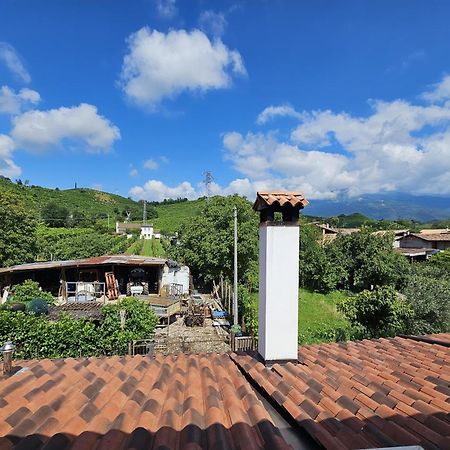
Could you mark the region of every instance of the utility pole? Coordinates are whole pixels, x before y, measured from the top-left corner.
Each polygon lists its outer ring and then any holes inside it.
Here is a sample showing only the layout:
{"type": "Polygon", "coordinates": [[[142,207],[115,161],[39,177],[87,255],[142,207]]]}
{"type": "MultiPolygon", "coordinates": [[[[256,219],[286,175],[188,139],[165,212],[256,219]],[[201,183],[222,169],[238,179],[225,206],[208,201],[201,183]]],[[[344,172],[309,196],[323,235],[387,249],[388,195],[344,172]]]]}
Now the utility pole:
{"type": "Polygon", "coordinates": [[[237,208],[235,205],[234,210],[234,284],[233,307],[233,317],[234,325],[238,325],[238,269],[237,258],[238,254],[237,243],[237,208]]]}
{"type": "Polygon", "coordinates": [[[143,209],[143,225],[147,224],[146,223],[147,218],[146,205],[146,200],[144,200],[143,209]]]}
{"type": "Polygon", "coordinates": [[[110,216],[111,215],[107,214],[107,227],[109,231],[110,225],[110,216]]]}

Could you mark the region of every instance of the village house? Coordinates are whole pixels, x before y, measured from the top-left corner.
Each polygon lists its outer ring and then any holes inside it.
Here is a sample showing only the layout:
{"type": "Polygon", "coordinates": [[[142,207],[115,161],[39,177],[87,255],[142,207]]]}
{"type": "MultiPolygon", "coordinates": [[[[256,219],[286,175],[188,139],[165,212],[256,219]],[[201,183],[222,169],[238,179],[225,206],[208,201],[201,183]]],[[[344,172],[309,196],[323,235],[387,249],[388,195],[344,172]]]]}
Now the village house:
{"type": "Polygon", "coordinates": [[[161,234],[159,230],[155,230],[153,224],[143,224],[127,222],[116,222],[116,234],[128,235],[134,232],[140,231],[140,239],[151,240],[152,238],[159,239],[161,238],[161,234]]]}
{"type": "Polygon", "coordinates": [[[322,234],[321,243],[326,244],[332,241],[340,235],[348,235],[360,232],[360,228],[344,228],[332,227],[327,223],[323,224],[317,223],[313,223],[321,230],[322,234]]]}

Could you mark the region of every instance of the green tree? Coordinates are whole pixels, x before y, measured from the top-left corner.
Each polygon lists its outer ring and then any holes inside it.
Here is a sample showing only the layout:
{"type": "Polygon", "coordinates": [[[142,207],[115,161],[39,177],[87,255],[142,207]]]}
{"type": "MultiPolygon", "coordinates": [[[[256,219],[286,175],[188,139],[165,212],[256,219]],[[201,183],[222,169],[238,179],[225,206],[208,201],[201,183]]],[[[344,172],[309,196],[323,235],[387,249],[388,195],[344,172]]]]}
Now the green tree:
{"type": "Polygon", "coordinates": [[[169,256],[188,265],[196,277],[205,282],[216,280],[222,276],[227,279],[231,280],[233,276],[234,226],[233,209],[236,205],[238,212],[238,260],[240,281],[247,281],[253,262],[257,260],[258,250],[258,216],[252,209],[251,203],[244,198],[237,195],[226,197],[217,196],[205,201],[205,206],[199,215],[182,225],[179,231],[179,243],[169,248],[169,256]]]}
{"type": "Polygon", "coordinates": [[[339,237],[330,245],[337,246],[336,252],[340,255],[342,265],[348,276],[341,287],[356,291],[371,289],[375,287],[389,285],[399,288],[404,284],[408,270],[408,264],[405,258],[401,255],[395,252],[392,245],[393,237],[390,233],[380,236],[371,234],[367,229],[363,229],[361,232],[339,237]]]}
{"type": "Polygon", "coordinates": [[[331,243],[325,246],[321,245],[321,235],[320,230],[315,226],[310,224],[300,225],[299,276],[301,286],[314,291],[324,292],[328,292],[336,289],[338,285],[344,285],[348,275],[346,269],[342,263],[343,256],[340,251],[340,247],[331,243]]]}
{"type": "Polygon", "coordinates": [[[61,206],[54,202],[50,202],[43,208],[42,213],[42,218],[46,225],[50,227],[62,227],[66,226],[67,221],[69,217],[69,212],[66,207],[61,206]]]}
{"type": "Polygon", "coordinates": [[[450,282],[448,270],[444,270],[441,266],[428,263],[412,264],[412,266],[404,288],[402,292],[411,304],[415,313],[414,320],[410,322],[409,328],[408,332],[412,334],[425,334],[445,332],[450,332],[450,282]]]}
{"type": "Polygon", "coordinates": [[[375,338],[387,336],[393,336],[399,333],[406,332],[414,317],[414,311],[409,302],[402,296],[391,286],[383,286],[371,291],[365,290],[354,296],[349,297],[343,300],[338,304],[338,308],[352,324],[360,329],[362,333],[362,337],[375,338]]]}
{"type": "Polygon", "coordinates": [[[36,221],[31,215],[29,211],[19,197],[11,193],[0,191],[0,267],[23,263],[32,261],[36,248],[36,221]]]}

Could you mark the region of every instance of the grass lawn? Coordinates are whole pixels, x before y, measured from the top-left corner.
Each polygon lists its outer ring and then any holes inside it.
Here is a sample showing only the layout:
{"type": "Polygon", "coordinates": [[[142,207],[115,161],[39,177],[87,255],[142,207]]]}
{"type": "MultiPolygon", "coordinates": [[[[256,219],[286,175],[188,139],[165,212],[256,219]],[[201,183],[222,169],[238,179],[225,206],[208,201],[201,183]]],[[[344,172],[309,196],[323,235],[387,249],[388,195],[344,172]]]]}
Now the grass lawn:
{"type": "Polygon", "coordinates": [[[327,294],[322,294],[300,289],[299,294],[299,342],[304,344],[311,343],[333,341],[344,331],[349,329],[350,325],[348,321],[337,310],[336,305],[340,299],[345,298],[345,294],[339,291],[335,291],[327,294]]]}
{"type": "MultiPolygon", "coordinates": [[[[301,289],[299,289],[299,344],[307,344],[325,342],[332,342],[348,338],[348,332],[350,328],[350,324],[337,310],[336,305],[340,299],[345,298],[346,294],[340,291],[336,291],[326,294],[322,294],[301,289]]],[[[257,304],[259,295],[255,292],[252,296],[254,302],[257,304]]],[[[255,309],[257,314],[257,305],[255,309]]]]}

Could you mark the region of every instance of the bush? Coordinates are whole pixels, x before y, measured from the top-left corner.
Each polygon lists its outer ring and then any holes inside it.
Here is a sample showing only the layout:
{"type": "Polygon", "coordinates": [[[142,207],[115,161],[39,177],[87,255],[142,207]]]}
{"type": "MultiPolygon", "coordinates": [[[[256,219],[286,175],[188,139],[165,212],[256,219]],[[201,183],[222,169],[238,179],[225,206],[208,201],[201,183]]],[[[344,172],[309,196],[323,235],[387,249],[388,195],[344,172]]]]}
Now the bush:
{"type": "Polygon", "coordinates": [[[100,331],[102,346],[102,353],[107,355],[112,354],[126,354],[128,343],[133,340],[146,339],[152,337],[154,331],[158,322],[158,318],[148,304],[136,298],[128,297],[113,305],[107,305],[102,308],[103,320],[100,331]],[[123,327],[121,326],[120,311],[125,311],[125,323],[123,327]]]}
{"type": "Polygon", "coordinates": [[[0,342],[12,341],[18,346],[14,357],[23,359],[36,358],[60,358],[86,356],[113,355],[113,354],[122,355],[127,353],[128,341],[149,338],[153,335],[158,319],[148,305],[138,299],[132,298],[127,298],[114,305],[108,305],[103,307],[104,320],[100,326],[87,319],[76,319],[62,313],[57,321],[51,321],[45,316],[7,310],[0,310],[0,342]],[[126,310],[126,319],[123,328],[120,319],[120,310],[126,310]]]}
{"type": "Polygon", "coordinates": [[[365,290],[355,296],[349,297],[343,300],[338,304],[338,308],[350,322],[354,326],[360,329],[362,333],[362,337],[375,338],[386,336],[393,336],[399,333],[407,332],[409,324],[413,321],[414,315],[413,309],[408,301],[390,286],[384,286],[371,291],[365,290]]]}
{"type": "Polygon", "coordinates": [[[52,294],[48,292],[42,291],[38,282],[28,279],[22,283],[14,286],[12,290],[12,295],[8,300],[8,304],[13,303],[24,303],[28,307],[30,302],[35,299],[40,299],[47,304],[53,304],[55,300],[52,294]]]}
{"type": "Polygon", "coordinates": [[[411,276],[408,280],[407,284],[403,292],[414,310],[414,320],[409,322],[408,332],[412,334],[425,334],[446,332],[450,332],[450,282],[445,279],[436,279],[424,276],[411,276]]]}
{"type": "Polygon", "coordinates": [[[249,332],[252,335],[258,335],[258,304],[256,295],[252,295],[247,288],[243,286],[239,286],[238,296],[239,304],[239,309],[243,323],[245,324],[245,331],[249,332]]]}

